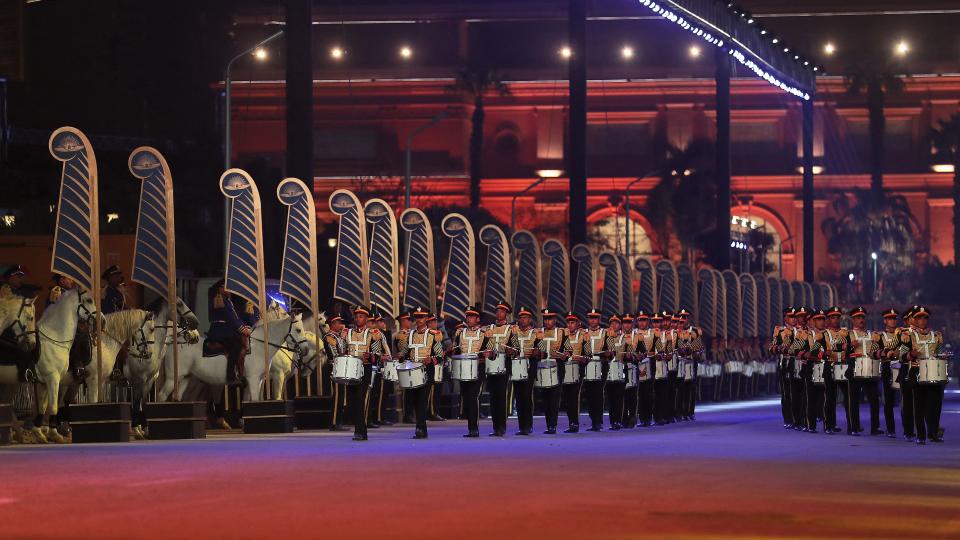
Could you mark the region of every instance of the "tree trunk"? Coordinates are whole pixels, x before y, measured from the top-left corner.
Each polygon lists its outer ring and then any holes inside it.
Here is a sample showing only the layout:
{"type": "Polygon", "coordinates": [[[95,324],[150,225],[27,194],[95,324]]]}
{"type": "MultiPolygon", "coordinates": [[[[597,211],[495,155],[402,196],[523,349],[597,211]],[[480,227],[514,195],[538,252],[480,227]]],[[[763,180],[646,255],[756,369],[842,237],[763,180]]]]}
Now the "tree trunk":
{"type": "Polygon", "coordinates": [[[485,114],[482,94],[478,94],[474,100],[474,109],[471,122],[471,132],[469,144],[470,176],[470,189],[469,196],[471,209],[478,209],[480,202],[480,186],[482,175],[482,171],[483,129],[485,114]]]}
{"type": "Polygon", "coordinates": [[[882,86],[878,83],[871,83],[867,90],[867,102],[869,117],[870,157],[871,189],[875,196],[883,190],[883,178],[885,158],[885,137],[884,94],[882,86]]]}
{"type": "Polygon", "coordinates": [[[954,177],[952,189],[953,200],[954,204],[953,215],[953,228],[954,236],[953,240],[954,252],[954,265],[960,267],[960,147],[954,151],[954,177]]]}

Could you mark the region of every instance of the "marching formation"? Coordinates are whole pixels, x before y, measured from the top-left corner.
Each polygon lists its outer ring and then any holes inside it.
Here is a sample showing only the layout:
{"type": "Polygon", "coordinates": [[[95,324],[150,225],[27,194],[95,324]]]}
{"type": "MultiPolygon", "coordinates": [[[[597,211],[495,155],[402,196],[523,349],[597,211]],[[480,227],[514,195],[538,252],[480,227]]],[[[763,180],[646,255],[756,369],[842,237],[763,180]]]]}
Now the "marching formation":
{"type": "Polygon", "coordinates": [[[826,309],[788,308],[784,310],[784,324],[776,328],[768,351],[779,356],[778,372],[784,428],[817,434],[819,422],[825,435],[843,432],[837,421],[838,397],[844,411],[846,434],[857,436],[865,431],[861,422],[860,403],[865,395],[870,411],[870,434],[897,438],[895,407],[898,393],[900,400],[900,414],[904,438],[922,445],[927,441],[944,442],[940,421],[945,386],[948,380],[948,357],[941,333],[928,328],[930,311],[926,306],[914,306],[903,313],[901,326],[898,313],[894,308],[883,311],[883,329],[867,330],[865,308],[857,307],[849,311],[851,328],[841,328],[842,309],[836,306],[826,309]],[[885,432],[880,430],[880,398],[882,394],[885,432]]]}

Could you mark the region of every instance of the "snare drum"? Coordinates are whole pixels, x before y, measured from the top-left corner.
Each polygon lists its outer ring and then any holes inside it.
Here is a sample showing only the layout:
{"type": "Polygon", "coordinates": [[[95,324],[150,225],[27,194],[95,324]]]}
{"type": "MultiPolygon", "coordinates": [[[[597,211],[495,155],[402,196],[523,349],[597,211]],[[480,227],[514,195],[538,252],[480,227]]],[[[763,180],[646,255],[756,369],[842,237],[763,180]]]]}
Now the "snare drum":
{"type": "Polygon", "coordinates": [[[918,384],[942,384],[948,382],[947,367],[947,359],[932,358],[930,359],[922,359],[918,361],[919,369],[918,384]]]}
{"type": "Polygon", "coordinates": [[[510,381],[526,381],[529,377],[529,367],[530,363],[528,358],[523,357],[521,358],[515,358],[511,360],[511,366],[510,381]]]}
{"type": "Polygon", "coordinates": [[[812,383],[817,385],[821,385],[825,384],[824,380],[824,376],[825,362],[812,362],[811,379],[812,383]]]}
{"type": "Polygon", "coordinates": [[[617,360],[613,360],[609,363],[607,377],[607,382],[625,382],[625,375],[624,362],[617,360]]]}
{"type": "Polygon", "coordinates": [[[362,360],[358,357],[345,355],[336,357],[333,364],[333,373],[332,377],[335,382],[347,385],[354,385],[358,384],[362,381],[364,372],[362,360]]]}
{"type": "Polygon", "coordinates": [[[846,374],[848,367],[845,363],[838,363],[833,363],[833,376],[835,381],[847,381],[846,374]]]}
{"type": "Polygon", "coordinates": [[[602,363],[599,357],[593,356],[586,366],[584,381],[599,381],[603,380],[602,369],[602,363]]]}
{"type": "Polygon", "coordinates": [[[423,363],[407,362],[398,366],[398,377],[400,387],[404,389],[413,389],[423,387],[426,383],[426,368],[423,363]]]}
{"type": "Polygon", "coordinates": [[[385,381],[389,381],[394,382],[398,381],[398,373],[397,371],[399,363],[395,361],[386,361],[383,366],[382,376],[385,381]]]}
{"type": "Polygon", "coordinates": [[[854,377],[859,379],[862,378],[875,378],[880,376],[879,368],[879,361],[876,366],[878,368],[874,372],[874,362],[871,358],[864,356],[860,356],[855,359],[854,373],[854,377]]]}
{"type": "Polygon", "coordinates": [[[506,357],[504,353],[499,353],[493,358],[487,359],[485,362],[485,373],[489,375],[498,375],[506,373],[506,357]]]}
{"type": "Polygon", "coordinates": [[[547,359],[538,362],[536,371],[535,386],[538,388],[553,388],[559,386],[559,374],[557,362],[555,360],[547,359]]]}
{"type": "Polygon", "coordinates": [[[656,369],[655,378],[658,380],[668,379],[668,361],[663,359],[656,359],[656,369]]]}
{"type": "Polygon", "coordinates": [[[677,353],[673,353],[670,357],[668,363],[668,367],[669,371],[677,371],[678,367],[678,357],[677,353]]]}
{"type": "Polygon", "coordinates": [[[695,379],[696,362],[690,359],[682,361],[680,374],[684,380],[690,381],[695,379]]]}
{"type": "Polygon", "coordinates": [[[564,362],[563,366],[564,370],[564,375],[563,384],[578,384],[580,381],[580,366],[578,362],[572,359],[564,362]]]}
{"type": "Polygon", "coordinates": [[[639,378],[638,374],[639,370],[637,364],[628,364],[626,368],[626,383],[625,388],[629,389],[637,387],[639,378]]]}
{"type": "Polygon", "coordinates": [[[452,379],[462,381],[473,381],[477,380],[479,371],[479,357],[475,354],[460,354],[451,356],[450,369],[452,379]]]}
{"type": "Polygon", "coordinates": [[[650,381],[652,377],[652,372],[651,359],[648,357],[640,361],[637,367],[638,367],[637,379],[639,383],[640,382],[650,381]]]}

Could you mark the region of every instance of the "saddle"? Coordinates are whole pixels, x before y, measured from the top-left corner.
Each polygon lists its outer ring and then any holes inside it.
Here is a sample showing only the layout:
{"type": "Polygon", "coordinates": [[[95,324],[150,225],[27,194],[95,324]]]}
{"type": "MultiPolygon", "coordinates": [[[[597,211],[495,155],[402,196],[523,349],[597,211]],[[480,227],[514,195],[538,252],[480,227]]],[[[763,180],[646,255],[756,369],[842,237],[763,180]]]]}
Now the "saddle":
{"type": "Polygon", "coordinates": [[[206,358],[207,357],[224,356],[228,353],[224,343],[220,341],[205,338],[202,347],[202,356],[206,358]]]}

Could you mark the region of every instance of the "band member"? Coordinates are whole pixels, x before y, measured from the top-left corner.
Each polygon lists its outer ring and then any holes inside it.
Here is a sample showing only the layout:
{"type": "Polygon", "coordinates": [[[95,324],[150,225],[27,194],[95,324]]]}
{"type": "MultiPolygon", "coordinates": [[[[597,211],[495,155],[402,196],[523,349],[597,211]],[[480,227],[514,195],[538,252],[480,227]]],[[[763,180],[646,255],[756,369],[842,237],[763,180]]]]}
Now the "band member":
{"type": "MultiPolygon", "coordinates": [[[[429,389],[428,404],[428,420],[442,422],[446,419],[439,415],[437,411],[437,402],[442,393],[442,385],[443,381],[442,372],[442,358],[434,367],[434,377],[429,389]]],[[[431,313],[427,319],[427,323],[430,330],[440,342],[442,347],[449,346],[449,343],[444,343],[444,334],[441,330],[440,321],[435,313],[431,313]]]]}
{"type": "Polygon", "coordinates": [[[587,393],[588,412],[591,420],[591,426],[587,431],[602,431],[603,417],[604,388],[607,369],[606,361],[613,357],[607,346],[607,331],[600,327],[600,313],[596,308],[587,313],[588,326],[586,338],[589,344],[584,347],[589,347],[591,361],[600,361],[602,367],[600,379],[596,380],[585,380],[584,383],[587,393]]]}
{"type": "Polygon", "coordinates": [[[331,383],[333,400],[331,416],[331,431],[343,431],[342,425],[346,401],[346,387],[332,380],[332,358],[346,354],[346,344],[341,336],[344,329],[344,321],[340,315],[335,315],[326,320],[330,330],[322,337],[327,356],[331,361],[327,362],[325,375],[331,383]]]}
{"type": "Polygon", "coordinates": [[[638,372],[636,351],[637,347],[638,334],[634,326],[634,318],[632,314],[627,313],[622,316],[622,331],[626,340],[624,360],[627,365],[627,381],[624,396],[624,404],[623,427],[630,429],[635,428],[638,422],[638,380],[636,376],[638,372]]]}
{"type": "MultiPolygon", "coordinates": [[[[537,334],[537,342],[540,355],[544,360],[551,360],[557,363],[559,378],[560,366],[566,358],[567,340],[566,333],[563,328],[557,328],[557,313],[545,307],[541,312],[544,326],[537,334]]],[[[540,392],[544,405],[546,425],[546,430],[543,434],[556,434],[562,385],[550,387],[541,387],[540,392]]],[[[540,372],[535,369],[536,374],[540,372]]]]}
{"type": "Polygon", "coordinates": [[[637,335],[634,350],[638,363],[638,420],[641,426],[646,427],[651,426],[654,417],[655,401],[654,386],[656,362],[654,358],[660,348],[660,340],[657,330],[650,327],[650,315],[641,309],[636,315],[637,335]]]}
{"type": "Polygon", "coordinates": [[[882,434],[879,428],[879,408],[878,379],[874,377],[852,377],[854,363],[858,361],[869,361],[874,355],[876,344],[874,333],[866,329],[866,310],[862,307],[858,307],[850,312],[853,328],[849,331],[850,343],[852,347],[851,362],[848,372],[850,390],[848,406],[854,434],[858,434],[863,431],[860,420],[860,408],[861,396],[866,393],[870,409],[870,417],[871,435],[878,435],[882,434]]]}
{"type": "Polygon", "coordinates": [[[485,378],[483,368],[485,367],[484,358],[481,352],[485,350],[487,345],[487,339],[484,335],[484,331],[480,324],[480,309],[475,306],[468,306],[465,310],[465,325],[457,330],[453,339],[454,346],[449,352],[457,351],[457,354],[472,355],[478,355],[480,364],[476,380],[468,381],[464,380],[460,381],[461,398],[463,403],[463,412],[468,424],[468,432],[464,437],[474,438],[479,437],[479,400],[485,378]]]}
{"type": "Polygon", "coordinates": [[[925,444],[927,437],[934,442],[943,442],[940,427],[940,419],[945,385],[947,381],[945,368],[940,367],[946,360],[942,352],[943,342],[942,334],[938,331],[932,331],[928,328],[930,311],[924,306],[918,306],[911,312],[912,328],[901,334],[902,357],[909,363],[908,381],[912,388],[913,394],[917,444],[925,444]],[[921,377],[922,363],[927,363],[922,367],[929,371],[934,369],[943,371],[942,381],[936,380],[942,377],[928,375],[921,377]]]}
{"type": "Polygon", "coordinates": [[[428,320],[430,312],[422,308],[416,308],[413,312],[415,327],[408,333],[406,341],[402,342],[398,351],[398,357],[415,363],[424,364],[426,384],[421,387],[407,390],[411,395],[414,403],[415,419],[416,425],[414,439],[427,439],[428,404],[430,387],[433,383],[435,368],[443,359],[443,346],[438,334],[431,330],[428,325],[428,320]]]}
{"type": "Polygon", "coordinates": [[[881,361],[881,380],[883,396],[883,405],[886,434],[888,438],[896,438],[895,415],[895,409],[897,392],[893,385],[900,382],[899,372],[895,380],[893,373],[893,364],[897,363],[899,369],[898,359],[900,352],[900,329],[898,325],[898,312],[891,308],[882,313],[884,327],[882,331],[876,333],[876,358],[881,361]]]}
{"type": "MultiPolygon", "coordinates": [[[[372,376],[368,400],[368,404],[366,408],[366,420],[368,429],[376,429],[380,427],[378,419],[380,416],[380,408],[382,404],[383,386],[383,378],[376,368],[372,373],[372,376]]],[[[378,331],[382,344],[382,357],[388,357],[390,350],[387,344],[388,342],[382,328],[383,317],[380,310],[374,307],[371,311],[371,315],[367,318],[367,328],[378,331]]],[[[373,366],[379,367],[378,363],[373,366]]]]}
{"type": "Polygon", "coordinates": [[[654,370],[656,375],[655,386],[655,396],[656,400],[655,411],[656,425],[662,425],[673,423],[673,402],[674,398],[672,385],[670,364],[675,363],[674,356],[676,348],[676,333],[672,327],[672,313],[664,310],[656,314],[652,320],[654,328],[658,329],[658,335],[661,348],[657,352],[657,365],[654,370]]]}
{"type": "Polygon", "coordinates": [[[825,382],[824,411],[824,433],[829,434],[838,433],[842,431],[837,425],[836,409],[839,393],[842,393],[841,401],[845,416],[845,420],[849,432],[850,420],[847,398],[849,388],[846,376],[846,364],[849,340],[848,331],[841,327],[842,308],[833,305],[827,311],[827,327],[823,334],[823,345],[825,352],[824,378],[825,382]]]}
{"type": "MultiPolygon", "coordinates": [[[[393,344],[392,351],[398,353],[403,342],[407,340],[409,333],[413,327],[412,312],[408,311],[401,314],[398,318],[399,327],[397,332],[393,337],[393,344]]],[[[402,393],[402,407],[403,411],[402,418],[403,423],[413,424],[415,422],[414,417],[414,413],[415,405],[412,399],[413,394],[404,390],[402,393]]]]}
{"type": "Polygon", "coordinates": [[[567,358],[564,362],[560,373],[563,391],[563,397],[569,424],[564,433],[578,433],[579,429],[581,394],[583,379],[583,364],[589,352],[589,345],[586,331],[580,328],[580,319],[574,312],[568,312],[565,317],[566,325],[566,354],[567,358]]]}
{"type": "Polygon", "coordinates": [[[690,324],[690,312],[685,309],[681,309],[678,314],[679,323],[678,339],[679,351],[683,364],[683,371],[678,373],[678,414],[681,420],[688,421],[695,420],[697,364],[703,353],[703,342],[701,329],[690,324]]]}
{"type": "MultiPolygon", "coordinates": [[[[371,411],[369,422],[372,427],[378,427],[382,425],[388,426],[394,424],[386,416],[387,403],[394,398],[394,392],[395,386],[393,381],[386,380],[381,374],[379,381],[379,391],[376,395],[376,407],[371,407],[371,411]]],[[[385,361],[393,359],[393,339],[386,320],[381,314],[377,318],[377,327],[380,331],[383,338],[382,342],[383,350],[383,357],[385,361]]]]}
{"type": "Polygon", "coordinates": [[[101,312],[108,314],[126,309],[126,300],[124,294],[124,288],[125,286],[124,277],[117,265],[111,265],[102,273],[102,279],[106,280],[107,284],[103,292],[101,312]]]}
{"type": "Polygon", "coordinates": [[[909,382],[909,376],[910,367],[904,357],[907,348],[903,346],[904,337],[913,327],[913,313],[919,306],[915,305],[908,309],[903,316],[904,326],[900,328],[900,336],[901,346],[900,353],[898,357],[901,363],[900,373],[901,393],[901,419],[903,426],[905,440],[912,441],[916,438],[915,421],[915,408],[914,387],[909,382]]]}
{"type": "Polygon", "coordinates": [[[826,328],[826,310],[820,309],[813,312],[811,319],[812,328],[807,332],[807,344],[806,348],[804,381],[806,386],[806,398],[807,406],[806,423],[807,431],[817,433],[817,421],[819,417],[823,416],[825,391],[823,379],[825,350],[823,344],[823,334],[826,328]]]}
{"type": "Polygon", "coordinates": [[[795,308],[789,307],[783,310],[784,325],[775,327],[774,335],[769,348],[771,354],[779,356],[777,371],[778,385],[781,398],[781,407],[784,428],[792,429],[795,424],[793,412],[791,376],[792,366],[787,352],[793,341],[795,318],[795,308]]]}
{"type": "Polygon", "coordinates": [[[354,325],[341,333],[341,337],[345,342],[346,354],[352,356],[360,358],[363,364],[363,377],[359,383],[347,387],[349,408],[354,425],[354,432],[353,441],[367,441],[367,408],[369,404],[369,392],[374,363],[378,363],[383,351],[382,335],[378,329],[368,326],[369,310],[362,306],[357,306],[354,310],[354,325]]]}
{"type": "Polygon", "coordinates": [[[792,360],[791,383],[791,394],[792,414],[795,421],[793,429],[800,431],[807,431],[806,418],[807,405],[806,400],[806,388],[803,376],[803,356],[807,351],[807,337],[809,333],[807,327],[808,310],[801,306],[795,310],[794,342],[790,346],[788,353],[792,360]]]}
{"type": "Polygon", "coordinates": [[[520,307],[517,314],[517,323],[512,330],[510,346],[513,350],[511,354],[517,359],[527,361],[526,366],[517,362],[511,362],[511,374],[513,394],[515,397],[519,430],[515,435],[526,436],[532,434],[533,424],[533,379],[539,354],[537,340],[537,332],[532,326],[532,320],[533,312],[528,307],[520,307]],[[526,369],[526,376],[513,372],[517,369],[526,369]]]}
{"type": "Polygon", "coordinates": [[[610,430],[617,431],[622,429],[622,420],[623,416],[625,387],[626,382],[624,378],[619,378],[614,374],[618,370],[625,375],[624,355],[628,352],[627,337],[621,331],[621,318],[615,314],[610,317],[605,339],[609,360],[605,388],[607,397],[610,423],[610,430]]]}
{"type": "Polygon", "coordinates": [[[507,353],[512,337],[513,326],[509,322],[508,318],[512,310],[510,304],[504,301],[497,304],[496,309],[496,321],[485,329],[484,334],[488,340],[486,350],[487,362],[496,361],[492,365],[497,366],[498,373],[492,372],[490,365],[487,366],[486,381],[490,402],[490,409],[493,431],[489,436],[503,436],[506,431],[507,409],[507,391],[509,379],[507,353]],[[503,370],[499,371],[502,365],[503,370]]]}

